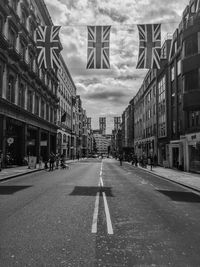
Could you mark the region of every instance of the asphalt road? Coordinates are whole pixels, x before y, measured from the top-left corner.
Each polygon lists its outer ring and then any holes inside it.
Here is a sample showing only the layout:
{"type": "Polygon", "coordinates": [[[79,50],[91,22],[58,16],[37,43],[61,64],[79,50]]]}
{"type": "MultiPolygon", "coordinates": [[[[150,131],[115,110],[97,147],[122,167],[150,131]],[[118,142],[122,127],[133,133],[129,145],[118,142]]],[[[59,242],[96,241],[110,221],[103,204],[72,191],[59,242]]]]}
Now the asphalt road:
{"type": "Polygon", "coordinates": [[[86,267],[107,266],[111,267],[136,266],[200,266],[200,196],[185,188],[149,174],[142,170],[125,163],[121,167],[118,161],[111,159],[88,159],[70,165],[69,169],[50,172],[43,171],[19,177],[0,183],[0,267],[25,266],[63,266],[86,267]]]}

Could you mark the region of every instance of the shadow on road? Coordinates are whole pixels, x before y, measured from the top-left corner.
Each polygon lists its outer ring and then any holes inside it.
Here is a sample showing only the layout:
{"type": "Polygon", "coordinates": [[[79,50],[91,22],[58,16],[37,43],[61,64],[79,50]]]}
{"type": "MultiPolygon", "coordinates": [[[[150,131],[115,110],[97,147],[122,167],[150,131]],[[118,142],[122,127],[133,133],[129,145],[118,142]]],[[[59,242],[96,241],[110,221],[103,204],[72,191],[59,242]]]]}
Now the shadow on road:
{"type": "Polygon", "coordinates": [[[17,192],[25,189],[30,187],[32,186],[0,186],[0,195],[2,195],[13,194],[17,192]]]}
{"type": "Polygon", "coordinates": [[[200,202],[200,196],[197,195],[191,192],[177,191],[161,190],[156,190],[159,192],[169,197],[170,198],[172,198],[170,199],[174,201],[185,202],[200,202]]]}
{"type": "Polygon", "coordinates": [[[106,196],[109,197],[113,197],[112,191],[111,187],[101,187],[85,186],[75,186],[73,190],[70,194],[71,195],[77,195],[84,196],[82,195],[89,196],[96,196],[97,192],[100,192],[100,196],[102,192],[105,192],[106,196]]]}

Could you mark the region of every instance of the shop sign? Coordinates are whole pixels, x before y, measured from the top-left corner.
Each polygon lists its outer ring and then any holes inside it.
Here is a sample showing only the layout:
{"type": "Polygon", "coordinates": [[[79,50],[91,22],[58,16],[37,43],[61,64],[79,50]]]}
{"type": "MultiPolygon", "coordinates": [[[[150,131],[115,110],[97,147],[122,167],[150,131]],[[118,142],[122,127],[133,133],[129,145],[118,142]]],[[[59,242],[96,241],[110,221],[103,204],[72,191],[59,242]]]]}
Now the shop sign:
{"type": "Polygon", "coordinates": [[[40,146],[47,146],[47,140],[43,140],[45,141],[40,141],[40,146]]]}
{"type": "Polygon", "coordinates": [[[9,137],[7,140],[7,142],[10,146],[14,141],[14,138],[13,137],[9,137]]]}
{"type": "Polygon", "coordinates": [[[194,134],[186,135],[188,141],[200,141],[200,133],[196,133],[194,134]]]}

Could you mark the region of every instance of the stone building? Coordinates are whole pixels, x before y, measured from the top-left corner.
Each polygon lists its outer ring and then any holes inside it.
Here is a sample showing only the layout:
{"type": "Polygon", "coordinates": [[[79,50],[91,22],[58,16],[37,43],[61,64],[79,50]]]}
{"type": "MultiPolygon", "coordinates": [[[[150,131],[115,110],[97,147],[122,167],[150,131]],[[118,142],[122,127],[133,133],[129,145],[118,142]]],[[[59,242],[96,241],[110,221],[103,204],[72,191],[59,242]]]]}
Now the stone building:
{"type": "Polygon", "coordinates": [[[57,94],[58,80],[57,73],[57,69],[46,70],[38,67],[37,60],[36,44],[34,40],[34,33],[38,25],[53,25],[52,21],[43,0],[1,0],[0,3],[0,148],[3,152],[3,161],[4,165],[8,165],[23,164],[23,160],[25,156],[30,155],[36,156],[39,160],[41,156],[45,161],[51,151],[56,152],[56,136],[57,130],[56,117],[58,101],[57,94]]]}

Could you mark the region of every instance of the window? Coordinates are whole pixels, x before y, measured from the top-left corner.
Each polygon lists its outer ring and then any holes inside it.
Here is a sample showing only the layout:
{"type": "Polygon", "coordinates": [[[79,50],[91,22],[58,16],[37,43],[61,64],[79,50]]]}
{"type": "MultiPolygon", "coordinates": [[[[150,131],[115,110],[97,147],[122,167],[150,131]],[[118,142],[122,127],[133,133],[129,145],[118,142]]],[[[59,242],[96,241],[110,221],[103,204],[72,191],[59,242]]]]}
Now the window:
{"type": "Polygon", "coordinates": [[[193,90],[198,88],[199,86],[199,81],[198,83],[199,78],[198,69],[197,69],[195,70],[194,70],[185,74],[185,92],[193,90]]]}
{"type": "Polygon", "coordinates": [[[194,34],[189,37],[185,40],[185,57],[194,55],[198,53],[198,41],[197,34],[198,33],[194,34]]]}
{"type": "Polygon", "coordinates": [[[53,113],[53,108],[50,108],[50,122],[54,123],[53,122],[53,117],[54,111],[53,113]]]}
{"type": "Polygon", "coordinates": [[[19,106],[23,108],[24,108],[25,102],[25,87],[23,83],[21,83],[19,89],[19,106]]]}
{"type": "Polygon", "coordinates": [[[181,60],[178,60],[177,65],[177,75],[179,76],[181,73],[181,60]]]}
{"type": "Polygon", "coordinates": [[[46,108],[46,120],[49,121],[49,105],[47,103],[46,108]]]}
{"type": "Polygon", "coordinates": [[[63,137],[63,143],[66,143],[67,141],[66,134],[64,134],[63,137]]]}
{"type": "Polygon", "coordinates": [[[200,126],[200,112],[199,110],[197,111],[189,111],[188,116],[188,127],[191,128],[195,128],[200,126]]]}
{"type": "Polygon", "coordinates": [[[10,75],[8,80],[7,95],[7,100],[13,103],[15,103],[15,80],[13,76],[11,75],[10,75]]]}
{"type": "Polygon", "coordinates": [[[44,118],[44,112],[45,104],[44,100],[41,100],[41,117],[44,118]]]}
{"type": "Polygon", "coordinates": [[[31,90],[28,90],[27,97],[27,110],[30,112],[32,112],[33,106],[33,95],[31,90]]]}
{"type": "Polygon", "coordinates": [[[175,73],[174,67],[171,67],[171,81],[174,81],[175,73]]]}
{"type": "Polygon", "coordinates": [[[39,115],[39,96],[37,95],[35,95],[35,114],[38,115],[39,115]]]}

